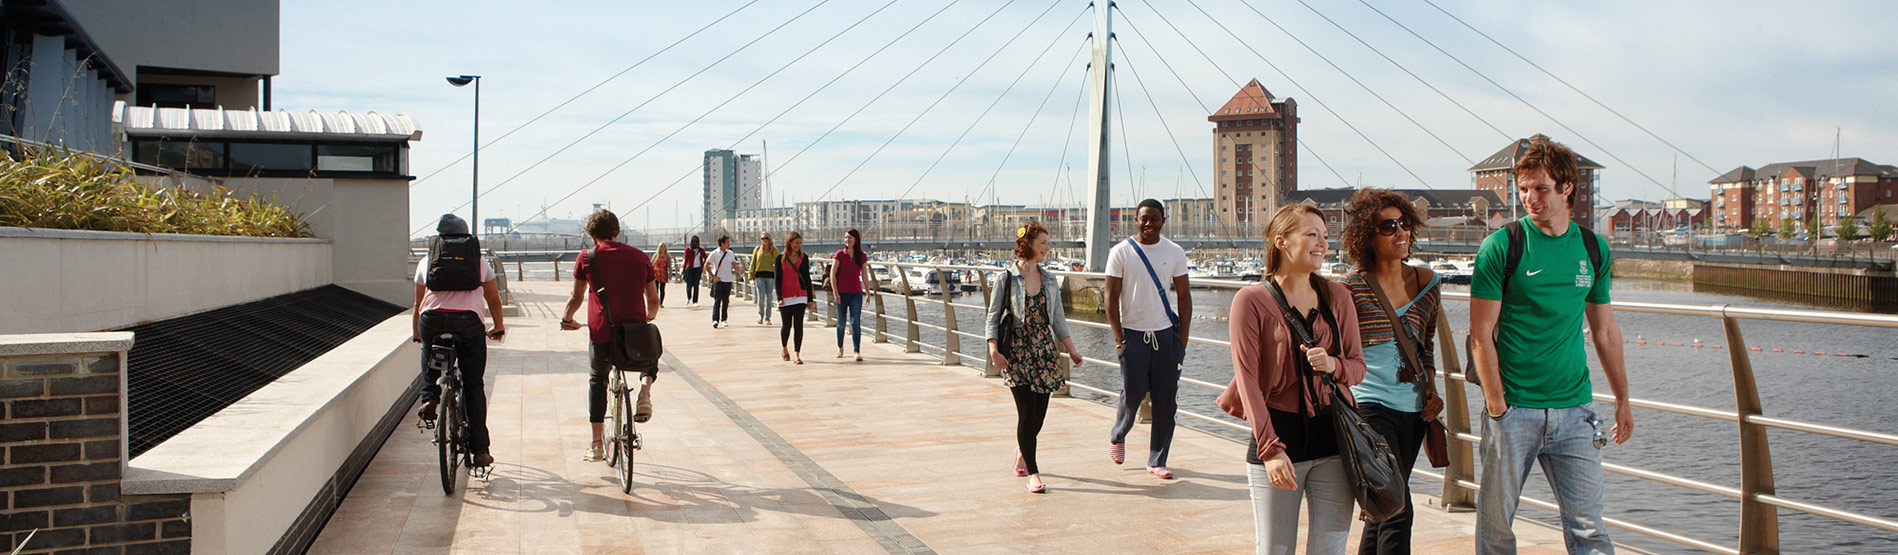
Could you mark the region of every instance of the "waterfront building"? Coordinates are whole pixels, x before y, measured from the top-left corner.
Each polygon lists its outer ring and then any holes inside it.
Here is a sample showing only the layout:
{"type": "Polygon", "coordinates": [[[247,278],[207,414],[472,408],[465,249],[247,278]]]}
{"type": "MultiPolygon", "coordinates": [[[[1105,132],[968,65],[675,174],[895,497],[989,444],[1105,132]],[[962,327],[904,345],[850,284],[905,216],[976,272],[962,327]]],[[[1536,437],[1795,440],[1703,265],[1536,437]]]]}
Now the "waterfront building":
{"type": "MultiPolygon", "coordinates": [[[[1529,148],[1532,141],[1550,139],[1545,135],[1537,134],[1528,138],[1520,139],[1505,147],[1466,170],[1471,175],[1471,188],[1495,192],[1503,202],[1502,207],[1515,217],[1527,214],[1517,207],[1518,201],[1514,192],[1514,180],[1513,167],[1518,156],[1529,148]]],[[[1595,206],[1595,193],[1600,187],[1602,165],[1577,152],[1577,164],[1582,180],[1577,184],[1571,220],[1581,225],[1592,226],[1592,215],[1588,207],[1595,206]]]]}
{"type": "Polygon", "coordinates": [[[760,232],[768,232],[781,237],[786,231],[797,230],[793,227],[796,212],[794,207],[779,207],[777,208],[763,208],[740,210],[733,222],[731,230],[748,237],[760,232]]]}
{"type": "Polygon", "coordinates": [[[762,171],[762,160],[757,154],[738,154],[731,150],[714,149],[705,151],[702,170],[703,194],[702,222],[707,229],[728,229],[732,227],[730,222],[738,217],[738,211],[763,208],[763,199],[761,183],[762,171]]]}
{"type": "Polygon", "coordinates": [[[1757,220],[1764,219],[1772,226],[1787,218],[1804,223],[1816,218],[1823,228],[1831,229],[1843,218],[1863,216],[1869,218],[1870,208],[1880,204],[1898,204],[1898,167],[1879,164],[1857,157],[1837,159],[1771,163],[1756,169],[1743,165],[1709,181],[1713,211],[1712,227],[1724,231],[1742,231],[1752,228],[1757,220]]]}
{"type": "Polygon", "coordinates": [[[1279,199],[1297,189],[1297,102],[1291,98],[1275,99],[1255,78],[1240,89],[1234,96],[1207,118],[1213,125],[1214,143],[1213,158],[1216,162],[1213,171],[1217,184],[1214,194],[1218,204],[1217,221],[1226,222],[1264,221],[1277,208],[1279,199]]]}
{"type": "Polygon", "coordinates": [[[1626,199],[1603,206],[1597,206],[1594,210],[1594,222],[1590,225],[1597,233],[1610,238],[1633,238],[1652,232],[1679,230],[1694,232],[1704,228],[1708,213],[1705,209],[1706,201],[1695,199],[1676,198],[1658,202],[1635,199],[1626,199]]]}
{"type": "MultiPolygon", "coordinates": [[[[1392,189],[1397,193],[1409,199],[1427,221],[1439,220],[1460,222],[1471,221],[1493,228],[1501,225],[1509,219],[1509,212],[1495,191],[1463,189],[1438,190],[1426,189],[1392,189]]],[[[1314,190],[1294,191],[1285,198],[1285,202],[1308,204],[1322,211],[1332,234],[1339,233],[1347,222],[1346,213],[1357,188],[1328,188],[1314,190]]]]}

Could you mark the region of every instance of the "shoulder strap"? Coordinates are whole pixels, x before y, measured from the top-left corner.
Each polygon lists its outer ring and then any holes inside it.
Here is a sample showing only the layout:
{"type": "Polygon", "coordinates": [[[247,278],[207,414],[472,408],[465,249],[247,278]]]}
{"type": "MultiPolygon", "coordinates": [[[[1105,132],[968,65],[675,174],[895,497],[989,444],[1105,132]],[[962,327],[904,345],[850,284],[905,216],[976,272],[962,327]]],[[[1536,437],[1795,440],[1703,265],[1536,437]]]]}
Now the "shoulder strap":
{"type": "Polygon", "coordinates": [[[1163,302],[1163,306],[1169,319],[1174,327],[1179,327],[1179,318],[1177,314],[1171,307],[1166,288],[1154,269],[1144,251],[1133,238],[1129,237],[1126,241],[1140,257],[1150,277],[1156,286],[1157,293],[1163,302]]]}
{"type": "Polygon", "coordinates": [[[1506,250],[1504,272],[1500,286],[1500,291],[1506,291],[1510,280],[1520,265],[1524,250],[1523,244],[1526,240],[1526,233],[1520,220],[1514,220],[1504,225],[1509,242],[1506,250]]]}
{"type": "Polygon", "coordinates": [[[1585,226],[1578,226],[1582,235],[1583,242],[1591,263],[1591,267],[1594,273],[1598,278],[1601,273],[1603,264],[1603,257],[1600,251],[1599,238],[1592,230],[1585,226]]]}
{"type": "Polygon", "coordinates": [[[587,263],[588,270],[589,288],[594,290],[596,296],[599,300],[608,325],[612,325],[615,321],[610,309],[610,303],[606,293],[606,286],[598,279],[597,258],[598,247],[583,250],[584,259],[587,263]]]}
{"type": "Polygon", "coordinates": [[[1395,328],[1395,339],[1408,366],[1408,372],[1400,372],[1399,380],[1403,382],[1417,381],[1421,383],[1428,383],[1429,377],[1420,361],[1417,341],[1404,325],[1402,316],[1396,309],[1374,275],[1368,274],[1360,274],[1369,286],[1381,307],[1386,313],[1391,325],[1395,328]]]}

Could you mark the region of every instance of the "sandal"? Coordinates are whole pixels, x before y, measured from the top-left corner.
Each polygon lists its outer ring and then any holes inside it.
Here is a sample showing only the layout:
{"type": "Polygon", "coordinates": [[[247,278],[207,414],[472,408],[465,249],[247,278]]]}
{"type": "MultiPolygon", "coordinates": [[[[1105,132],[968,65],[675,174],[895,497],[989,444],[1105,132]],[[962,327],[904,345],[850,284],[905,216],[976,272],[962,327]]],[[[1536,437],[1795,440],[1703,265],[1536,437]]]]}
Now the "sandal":
{"type": "Polygon", "coordinates": [[[1031,481],[1026,487],[1028,492],[1034,494],[1043,494],[1047,492],[1047,488],[1045,483],[1035,483],[1031,481]]]}
{"type": "Polygon", "coordinates": [[[1123,464],[1125,459],[1125,443],[1114,443],[1110,444],[1109,453],[1110,460],[1117,465],[1123,464]]]}
{"type": "Polygon", "coordinates": [[[788,351],[781,351],[781,355],[784,361],[788,361],[792,359],[788,351]]]}

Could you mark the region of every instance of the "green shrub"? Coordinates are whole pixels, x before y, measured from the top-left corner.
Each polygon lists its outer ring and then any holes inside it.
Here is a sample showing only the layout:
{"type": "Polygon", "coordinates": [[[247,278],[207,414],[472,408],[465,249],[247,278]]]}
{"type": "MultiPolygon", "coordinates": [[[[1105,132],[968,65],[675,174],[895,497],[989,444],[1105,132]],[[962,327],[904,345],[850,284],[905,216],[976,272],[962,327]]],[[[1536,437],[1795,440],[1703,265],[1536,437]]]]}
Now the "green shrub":
{"type": "Polygon", "coordinates": [[[170,187],[155,187],[137,183],[133,171],[103,158],[50,149],[27,152],[19,161],[0,152],[0,226],[130,232],[153,234],[190,234],[265,237],[310,237],[308,223],[299,215],[269,199],[255,198],[243,199],[220,187],[207,194],[170,187]]]}

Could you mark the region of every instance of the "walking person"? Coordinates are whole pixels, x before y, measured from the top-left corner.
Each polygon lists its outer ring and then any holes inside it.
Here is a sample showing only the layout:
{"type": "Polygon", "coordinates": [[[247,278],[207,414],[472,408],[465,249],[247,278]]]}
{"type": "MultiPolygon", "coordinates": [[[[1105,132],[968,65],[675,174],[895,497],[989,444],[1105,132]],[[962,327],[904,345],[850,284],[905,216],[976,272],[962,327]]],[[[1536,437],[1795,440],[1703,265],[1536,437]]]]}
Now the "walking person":
{"type": "Polygon", "coordinates": [[[1516,194],[1529,215],[1488,236],[1479,247],[1471,288],[1470,339],[1473,363],[1480,380],[1488,419],[1483,422],[1475,553],[1515,554],[1516,542],[1512,528],[1522,488],[1532,464],[1539,462],[1557,500],[1569,553],[1612,554],[1615,550],[1603,520],[1602,450],[1611,432],[1615,443],[1624,443],[1632,436],[1633,422],[1620,330],[1611,305],[1609,271],[1613,264],[1606,241],[1570,219],[1580,174],[1575,153],[1562,145],[1539,136],[1519,155],[1512,168],[1516,194]],[[1587,329],[1614,399],[1615,424],[1607,430],[1594,409],[1583,334],[1587,329]]]}
{"type": "MultiPolygon", "coordinates": [[[[1363,381],[1351,387],[1358,414],[1390,444],[1402,468],[1411,468],[1444,405],[1435,388],[1435,335],[1440,307],[1439,279],[1431,270],[1407,264],[1415,230],[1423,225],[1419,212],[1404,196],[1387,189],[1361,189],[1351,198],[1341,239],[1342,251],[1358,269],[1341,280],[1350,290],[1356,310],[1366,369],[1363,381]]],[[[1413,509],[1406,494],[1404,510],[1380,522],[1366,522],[1360,541],[1359,555],[1401,555],[1410,553],[1413,509]]]]}
{"type": "Polygon", "coordinates": [[[681,266],[683,283],[685,287],[687,299],[687,306],[697,306],[699,302],[699,289],[707,254],[700,244],[700,238],[695,235],[690,238],[689,246],[683,251],[681,266]]]}
{"type": "Polygon", "coordinates": [[[773,244],[770,233],[761,233],[759,246],[755,247],[752,253],[749,275],[756,292],[756,300],[759,316],[758,325],[770,325],[772,318],[772,313],[776,306],[775,299],[779,296],[777,281],[777,259],[779,252],[773,244]]]}
{"type": "Polygon", "coordinates": [[[1046,485],[1040,478],[1036,457],[1037,436],[1044,423],[1051,394],[1065,385],[1066,376],[1059,367],[1057,341],[1076,368],[1084,361],[1069,335],[1060,290],[1055,276],[1041,265],[1050,250],[1049,231],[1038,222],[1032,220],[1017,230],[1014,250],[1017,260],[995,279],[988,305],[985,329],[989,358],[1001,371],[1005,386],[1009,387],[1018,413],[1016,475],[1027,477],[1026,489],[1032,493],[1046,493],[1046,485]]]}
{"type": "Polygon", "coordinates": [[[844,346],[845,322],[849,323],[852,349],[856,361],[862,362],[861,347],[862,308],[866,291],[873,291],[868,263],[869,259],[861,244],[861,235],[856,228],[846,230],[845,247],[832,255],[833,261],[827,281],[833,304],[837,304],[837,358],[845,358],[844,346]]]}
{"type": "Polygon", "coordinates": [[[646,323],[656,318],[659,310],[659,290],[653,277],[653,264],[643,251],[616,241],[620,230],[619,221],[612,211],[600,210],[589,216],[584,228],[596,246],[577,257],[573,272],[574,285],[560,323],[561,330],[577,330],[582,325],[572,319],[584,302],[587,308],[590,374],[588,385],[588,414],[591,431],[591,444],[581,459],[589,463],[603,460],[603,424],[607,406],[607,391],[611,371],[637,371],[642,373],[633,421],[643,423],[652,416],[650,391],[657,374],[656,363],[644,368],[622,367],[614,363],[611,356],[613,324],[646,323]],[[599,300],[603,291],[617,320],[609,322],[606,316],[607,307],[599,300]]]}
{"type": "Polygon", "coordinates": [[[671,260],[667,243],[660,243],[653,258],[653,271],[654,279],[658,293],[659,306],[664,306],[667,284],[671,281],[672,275],[670,264],[671,260]]]}
{"type": "Polygon", "coordinates": [[[714,329],[729,327],[728,318],[730,300],[739,264],[736,254],[730,250],[730,236],[722,235],[718,238],[717,247],[706,259],[706,269],[710,272],[713,281],[711,293],[713,297],[712,317],[714,329]]]}
{"type": "Polygon", "coordinates": [[[1331,404],[1333,383],[1347,401],[1353,398],[1348,387],[1361,381],[1365,370],[1356,311],[1348,288],[1313,274],[1325,263],[1326,223],[1317,208],[1302,204],[1285,206],[1275,213],[1266,229],[1266,283],[1242,288],[1235,297],[1229,317],[1235,378],[1233,388],[1252,433],[1247,448],[1247,478],[1254,512],[1256,549],[1259,554],[1289,555],[1297,551],[1301,501],[1309,512],[1305,553],[1313,555],[1343,554],[1347,544],[1354,500],[1334,433],[1335,419],[1322,409],[1331,404]],[[1313,344],[1300,343],[1288,320],[1309,331],[1313,344]]]}
{"type": "MultiPolygon", "coordinates": [[[[481,255],[477,239],[471,234],[467,222],[452,214],[443,214],[438,224],[438,237],[431,246],[429,259],[418,265],[414,280],[414,299],[412,307],[412,340],[427,345],[441,335],[453,335],[456,341],[455,353],[462,379],[459,401],[465,412],[469,453],[473,454],[470,467],[492,466],[485,391],[486,340],[501,340],[506,333],[495,274],[486,257],[481,255]],[[492,317],[494,327],[485,329],[483,319],[492,317]]],[[[422,405],[417,416],[423,420],[436,420],[440,394],[439,372],[428,364],[428,352],[424,347],[421,366],[424,379],[421,389],[422,405]]]]}
{"type": "Polygon", "coordinates": [[[1143,400],[1151,396],[1152,420],[1147,469],[1151,475],[1170,480],[1174,474],[1165,466],[1175,428],[1178,388],[1192,311],[1187,272],[1188,263],[1184,249],[1161,235],[1166,221],[1164,205],[1153,198],[1140,202],[1136,211],[1137,234],[1112,246],[1105,266],[1106,278],[1105,311],[1115,341],[1123,383],[1115,421],[1110,431],[1109,458],[1117,465],[1125,461],[1125,439],[1135,423],[1143,400]]]}
{"type": "Polygon", "coordinates": [[[783,253],[775,257],[774,265],[777,274],[783,278],[778,281],[778,309],[781,313],[781,350],[784,359],[802,366],[801,349],[804,333],[805,316],[814,290],[810,277],[810,257],[802,251],[803,239],[799,232],[793,231],[787,236],[783,253]]]}

